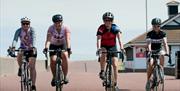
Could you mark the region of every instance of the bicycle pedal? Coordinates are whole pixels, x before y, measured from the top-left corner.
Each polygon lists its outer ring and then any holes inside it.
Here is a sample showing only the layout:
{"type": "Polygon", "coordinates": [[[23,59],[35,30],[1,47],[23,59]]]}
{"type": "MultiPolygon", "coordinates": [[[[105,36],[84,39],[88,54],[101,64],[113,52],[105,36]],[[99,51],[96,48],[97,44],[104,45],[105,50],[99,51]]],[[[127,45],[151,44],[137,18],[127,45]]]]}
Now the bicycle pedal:
{"type": "Polygon", "coordinates": [[[104,86],[106,86],[106,83],[104,82],[101,84],[104,86]]]}

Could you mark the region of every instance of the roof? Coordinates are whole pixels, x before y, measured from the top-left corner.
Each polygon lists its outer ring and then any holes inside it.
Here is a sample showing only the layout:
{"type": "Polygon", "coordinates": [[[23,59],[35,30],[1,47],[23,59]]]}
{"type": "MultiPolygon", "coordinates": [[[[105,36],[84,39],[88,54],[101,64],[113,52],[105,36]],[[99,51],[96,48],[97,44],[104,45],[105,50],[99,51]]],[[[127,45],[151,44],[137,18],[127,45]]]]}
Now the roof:
{"type": "MultiPolygon", "coordinates": [[[[180,18],[180,13],[179,13],[173,17],[171,17],[163,22],[161,25],[162,30],[163,29],[167,29],[168,24],[173,21],[173,23],[175,19],[180,18]]],[[[176,20],[175,22],[177,23],[176,27],[179,28],[180,28],[179,20],[178,23],[176,20]]],[[[171,26],[172,26],[172,25],[171,24],[171,26]]]]}
{"type": "Polygon", "coordinates": [[[179,5],[180,3],[174,0],[170,1],[172,2],[167,3],[167,5],[179,5]]]}
{"type": "MultiPolygon", "coordinates": [[[[167,41],[169,45],[180,45],[180,13],[179,13],[173,17],[170,18],[164,21],[161,25],[161,30],[162,28],[164,32],[165,31],[167,35],[167,41]]],[[[146,37],[147,32],[146,32],[142,34],[133,39],[124,45],[126,47],[133,45],[145,45],[146,43],[145,39],[146,37]]]]}
{"type": "MultiPolygon", "coordinates": [[[[167,41],[169,45],[180,45],[180,29],[176,29],[174,30],[164,30],[162,31],[166,32],[167,36],[167,41]]],[[[147,32],[146,32],[137,37],[125,44],[125,47],[132,45],[145,45],[146,43],[146,39],[145,41],[146,37],[147,32]]]]}

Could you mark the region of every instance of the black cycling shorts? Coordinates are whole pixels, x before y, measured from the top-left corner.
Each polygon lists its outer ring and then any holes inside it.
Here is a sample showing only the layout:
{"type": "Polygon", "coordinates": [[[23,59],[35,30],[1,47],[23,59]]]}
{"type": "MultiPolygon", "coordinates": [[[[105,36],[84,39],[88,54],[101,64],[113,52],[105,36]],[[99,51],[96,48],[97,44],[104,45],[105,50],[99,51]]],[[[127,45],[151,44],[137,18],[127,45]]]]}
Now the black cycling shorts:
{"type": "MultiPolygon", "coordinates": [[[[102,44],[101,48],[104,48],[108,51],[117,51],[117,46],[103,46],[102,44]]],[[[118,57],[118,53],[114,53],[113,52],[112,57],[118,57]]]]}
{"type": "MultiPolygon", "coordinates": [[[[38,58],[37,57],[37,49],[35,52],[32,50],[27,50],[29,51],[25,51],[24,50],[23,55],[29,57],[27,58],[32,57],[38,58]]],[[[22,49],[24,48],[20,48],[18,49],[22,49]]],[[[36,49],[36,48],[35,47],[35,49],[36,49]]]]}
{"type": "MultiPolygon", "coordinates": [[[[60,48],[62,50],[67,50],[67,49],[66,45],[56,45],[50,44],[49,50],[56,50],[60,48]]],[[[52,56],[57,54],[54,52],[50,52],[49,55],[52,56]]]]}

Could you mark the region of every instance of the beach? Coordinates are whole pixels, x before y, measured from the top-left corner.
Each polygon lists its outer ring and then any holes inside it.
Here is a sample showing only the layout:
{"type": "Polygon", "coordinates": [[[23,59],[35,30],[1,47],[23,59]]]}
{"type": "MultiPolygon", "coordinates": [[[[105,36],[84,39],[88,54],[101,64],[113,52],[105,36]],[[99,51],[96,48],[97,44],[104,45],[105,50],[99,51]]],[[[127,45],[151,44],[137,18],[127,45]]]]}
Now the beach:
{"type": "MultiPolygon", "coordinates": [[[[103,85],[102,87],[102,82],[99,78],[98,74],[99,70],[99,63],[95,60],[88,61],[84,60],[82,61],[70,61],[69,64],[69,72],[68,74],[69,82],[68,84],[63,86],[63,91],[105,91],[103,85]]],[[[20,79],[17,75],[17,68],[18,70],[16,59],[12,58],[1,58],[0,63],[0,91],[20,91],[20,79]]],[[[120,91],[145,91],[144,86],[145,88],[146,78],[146,73],[135,73],[127,72],[129,73],[124,72],[118,74],[118,84],[120,91]]],[[[55,91],[55,87],[51,87],[50,83],[52,78],[51,71],[47,71],[45,68],[44,61],[42,60],[37,60],[36,64],[37,74],[37,82],[36,80],[37,91],[55,91]]],[[[165,79],[165,91],[180,91],[180,80],[175,79],[175,77],[171,76],[166,76],[165,79]]]]}

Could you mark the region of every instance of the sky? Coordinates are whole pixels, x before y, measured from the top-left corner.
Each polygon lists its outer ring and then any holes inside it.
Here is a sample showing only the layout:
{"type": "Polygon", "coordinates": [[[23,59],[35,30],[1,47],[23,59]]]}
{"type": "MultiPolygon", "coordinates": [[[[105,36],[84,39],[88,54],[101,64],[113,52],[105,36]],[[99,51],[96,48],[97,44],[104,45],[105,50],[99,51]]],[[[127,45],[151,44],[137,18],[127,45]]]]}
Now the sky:
{"type": "MultiPolygon", "coordinates": [[[[72,50],[73,53],[71,57],[72,60],[93,60],[97,58],[95,54],[96,52],[96,36],[97,28],[103,23],[102,18],[103,13],[109,11],[113,13],[115,17],[114,22],[116,24],[120,27],[123,35],[122,39],[124,43],[126,43],[141,34],[146,32],[145,4],[145,0],[0,0],[0,57],[6,57],[7,55],[6,49],[12,44],[13,37],[15,32],[20,26],[20,19],[26,16],[31,19],[31,26],[35,28],[37,40],[36,38],[36,46],[38,50],[38,59],[45,59],[45,58],[42,52],[45,42],[47,30],[49,26],[53,24],[51,19],[53,15],[58,14],[62,14],[64,18],[64,24],[70,27],[71,34],[72,50]]],[[[172,0],[147,0],[147,4],[148,6],[147,10],[148,14],[148,28],[152,28],[150,24],[152,18],[158,17],[162,19],[162,21],[168,19],[168,16],[166,3],[172,0]]],[[[180,0],[175,0],[179,2],[180,0]]],[[[20,45],[17,45],[17,49],[18,47],[20,45]]]]}

